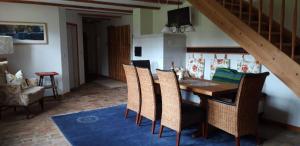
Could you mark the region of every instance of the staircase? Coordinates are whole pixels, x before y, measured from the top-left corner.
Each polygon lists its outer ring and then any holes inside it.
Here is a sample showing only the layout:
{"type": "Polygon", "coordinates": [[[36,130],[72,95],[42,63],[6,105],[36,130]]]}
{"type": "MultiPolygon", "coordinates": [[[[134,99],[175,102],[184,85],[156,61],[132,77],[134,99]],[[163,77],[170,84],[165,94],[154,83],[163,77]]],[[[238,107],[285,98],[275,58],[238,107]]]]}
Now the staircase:
{"type": "Polygon", "coordinates": [[[284,27],[286,10],[285,8],[286,0],[281,0],[280,22],[276,22],[273,17],[274,11],[274,0],[187,0],[202,13],[205,15],[221,29],[237,42],[242,47],[270,70],[299,96],[300,96],[300,45],[300,40],[297,36],[297,1],[299,0],[288,0],[288,2],[293,2],[294,8],[293,7],[292,26],[292,31],[290,31],[284,27]],[[263,13],[263,4],[268,4],[268,13],[263,13]],[[252,2],[257,1],[257,3],[252,2]]]}

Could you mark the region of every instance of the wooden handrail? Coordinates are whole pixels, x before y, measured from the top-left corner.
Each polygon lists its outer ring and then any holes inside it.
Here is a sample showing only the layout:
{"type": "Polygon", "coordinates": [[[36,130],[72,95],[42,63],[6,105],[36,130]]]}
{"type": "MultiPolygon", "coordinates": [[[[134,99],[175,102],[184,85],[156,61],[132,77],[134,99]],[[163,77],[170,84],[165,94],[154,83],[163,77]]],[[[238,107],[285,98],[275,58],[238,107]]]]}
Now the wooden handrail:
{"type": "Polygon", "coordinates": [[[273,25],[272,27],[273,23],[273,12],[274,4],[274,0],[270,0],[269,7],[269,41],[273,40],[272,39],[272,29],[273,25]]]}
{"type": "Polygon", "coordinates": [[[263,30],[261,28],[262,24],[262,20],[263,6],[263,1],[261,0],[259,0],[259,12],[258,16],[259,14],[258,18],[259,16],[258,29],[258,33],[261,34],[261,30],[263,30]]]}
{"type": "Polygon", "coordinates": [[[294,0],[294,8],[293,15],[292,30],[292,53],[291,55],[292,59],[295,59],[295,53],[296,43],[297,27],[297,17],[298,9],[297,5],[298,1],[297,3],[298,0],[294,0]]]}
{"type": "Polygon", "coordinates": [[[250,25],[251,24],[252,16],[252,10],[253,0],[249,0],[249,20],[248,24],[250,25]]]}
{"type": "Polygon", "coordinates": [[[280,25],[280,50],[284,49],[283,48],[283,33],[284,29],[285,15],[285,0],[282,0],[282,2],[281,7],[282,5],[281,10],[280,25]]]}

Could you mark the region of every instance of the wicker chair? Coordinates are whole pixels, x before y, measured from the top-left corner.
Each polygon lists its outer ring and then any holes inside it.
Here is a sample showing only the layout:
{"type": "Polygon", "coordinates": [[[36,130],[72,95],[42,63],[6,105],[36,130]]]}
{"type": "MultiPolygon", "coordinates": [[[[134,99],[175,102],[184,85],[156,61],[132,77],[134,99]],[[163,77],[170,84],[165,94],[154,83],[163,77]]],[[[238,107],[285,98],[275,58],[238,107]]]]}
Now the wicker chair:
{"type": "Polygon", "coordinates": [[[176,146],[179,146],[180,141],[180,137],[182,129],[193,125],[198,124],[203,126],[203,122],[202,121],[204,114],[200,108],[195,106],[184,104],[182,101],[180,90],[178,82],[177,77],[174,71],[165,71],[157,70],[157,73],[161,90],[162,100],[162,111],[161,124],[160,128],[159,137],[161,137],[163,130],[164,127],[167,127],[171,129],[176,131],[176,146]]]}
{"type": "Polygon", "coordinates": [[[208,111],[207,116],[208,120],[208,124],[212,125],[235,136],[236,138],[236,146],[240,146],[240,136],[248,135],[251,134],[256,135],[257,139],[257,143],[259,143],[258,132],[257,134],[258,116],[258,109],[259,101],[262,91],[261,93],[266,78],[270,73],[262,73],[260,74],[246,74],[242,79],[240,84],[236,99],[234,103],[221,102],[217,100],[209,99],[208,102],[208,111]]]}
{"type": "Polygon", "coordinates": [[[151,72],[148,68],[140,68],[136,67],[140,83],[142,104],[141,105],[141,111],[138,124],[140,125],[141,122],[143,117],[145,117],[151,120],[152,120],[152,134],[154,134],[156,121],[160,116],[161,114],[161,103],[160,99],[157,99],[157,97],[155,93],[153,79],[151,72]]]}
{"type": "Polygon", "coordinates": [[[128,98],[127,107],[125,113],[125,118],[127,118],[129,110],[133,111],[137,113],[136,118],[136,123],[137,125],[140,113],[141,105],[140,88],[139,81],[136,69],[134,66],[128,65],[123,65],[123,66],[125,73],[127,82],[128,94],[128,98]]]}

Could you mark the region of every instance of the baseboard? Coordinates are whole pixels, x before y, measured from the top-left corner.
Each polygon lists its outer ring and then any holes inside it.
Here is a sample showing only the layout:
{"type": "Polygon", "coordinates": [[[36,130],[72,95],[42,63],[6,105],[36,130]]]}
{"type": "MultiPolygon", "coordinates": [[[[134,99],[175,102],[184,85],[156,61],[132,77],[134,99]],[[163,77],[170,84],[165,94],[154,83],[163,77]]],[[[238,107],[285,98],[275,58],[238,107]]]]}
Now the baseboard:
{"type": "Polygon", "coordinates": [[[262,123],[276,126],[281,127],[285,129],[293,131],[300,132],[300,127],[295,126],[280,122],[264,118],[262,118],[261,121],[262,123]]]}

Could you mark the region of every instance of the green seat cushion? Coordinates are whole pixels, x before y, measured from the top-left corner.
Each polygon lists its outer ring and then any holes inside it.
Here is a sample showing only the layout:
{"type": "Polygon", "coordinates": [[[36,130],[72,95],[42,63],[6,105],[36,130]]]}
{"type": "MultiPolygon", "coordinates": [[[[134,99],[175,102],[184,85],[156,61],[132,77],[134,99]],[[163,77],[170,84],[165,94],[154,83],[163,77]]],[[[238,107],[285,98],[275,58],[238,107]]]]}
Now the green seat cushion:
{"type": "Polygon", "coordinates": [[[217,68],[212,80],[215,81],[223,82],[228,83],[230,83],[239,84],[241,80],[244,75],[244,73],[241,73],[235,70],[226,68],[217,68]]]}

